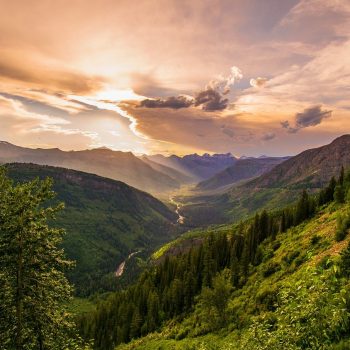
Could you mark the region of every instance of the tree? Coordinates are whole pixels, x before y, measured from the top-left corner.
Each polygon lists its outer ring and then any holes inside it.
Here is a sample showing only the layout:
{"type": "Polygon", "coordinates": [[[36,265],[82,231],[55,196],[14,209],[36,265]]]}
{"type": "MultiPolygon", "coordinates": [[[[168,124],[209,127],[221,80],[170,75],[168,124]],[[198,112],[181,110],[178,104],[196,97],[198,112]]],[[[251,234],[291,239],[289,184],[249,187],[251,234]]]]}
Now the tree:
{"type": "Polygon", "coordinates": [[[342,185],[338,184],[335,188],[334,193],[334,200],[338,203],[343,204],[341,203],[345,203],[345,194],[344,189],[342,185]]]}
{"type": "Polygon", "coordinates": [[[73,264],[69,261],[65,260],[63,250],[59,248],[64,231],[60,229],[49,227],[48,220],[54,220],[56,212],[62,208],[62,204],[52,207],[45,204],[53,198],[52,181],[48,179],[43,181],[37,179],[31,182],[15,185],[6,176],[3,169],[0,169],[0,288],[1,309],[0,318],[0,343],[5,344],[5,349],[27,350],[32,349],[57,349],[68,348],[69,338],[69,333],[73,327],[66,312],[62,307],[62,303],[70,299],[72,289],[64,275],[63,271],[73,264]]]}
{"type": "Polygon", "coordinates": [[[224,269],[213,278],[212,288],[206,287],[202,290],[197,307],[197,312],[199,312],[203,319],[203,323],[208,323],[208,328],[214,330],[219,328],[226,324],[228,315],[227,310],[227,305],[233,288],[231,284],[231,271],[228,269],[224,269]]]}

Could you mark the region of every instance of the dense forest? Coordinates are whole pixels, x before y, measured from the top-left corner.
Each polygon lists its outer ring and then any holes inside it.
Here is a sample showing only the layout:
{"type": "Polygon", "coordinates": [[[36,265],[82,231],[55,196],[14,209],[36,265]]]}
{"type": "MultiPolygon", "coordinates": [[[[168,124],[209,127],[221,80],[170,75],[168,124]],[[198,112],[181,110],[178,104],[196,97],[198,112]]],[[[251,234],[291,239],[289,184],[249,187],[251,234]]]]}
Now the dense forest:
{"type": "MultiPolygon", "coordinates": [[[[307,192],[303,191],[297,203],[280,210],[258,213],[251,219],[233,226],[227,232],[209,234],[202,244],[176,256],[166,256],[163,262],[155,265],[143,273],[136,284],[123,291],[111,295],[108,300],[100,303],[96,312],[82,316],[78,321],[83,339],[94,339],[95,349],[113,349],[117,344],[124,343],[154,331],[169,320],[173,319],[180,320],[196,308],[201,310],[202,317],[211,320],[207,331],[215,331],[226,325],[228,320],[225,311],[229,297],[232,291],[241,289],[246,283],[248,278],[267,256],[260,245],[267,241],[276,244],[274,249],[278,248],[277,236],[313,217],[330,202],[345,203],[350,184],[350,172],[345,176],[343,167],[338,179],[332,178],[327,186],[317,195],[309,196],[307,192]],[[216,310],[212,318],[210,310],[216,310]]],[[[350,224],[350,217],[346,215],[339,219],[336,240],[343,240],[350,224]]],[[[280,269],[279,265],[271,263],[267,265],[262,276],[266,278],[280,269]]],[[[303,262],[304,257],[299,252],[286,258],[299,264],[303,262]]],[[[269,308],[273,308],[273,299],[267,302],[269,308]]],[[[243,327],[238,319],[236,326],[243,327]]],[[[317,235],[313,240],[317,241],[317,235]]]]}

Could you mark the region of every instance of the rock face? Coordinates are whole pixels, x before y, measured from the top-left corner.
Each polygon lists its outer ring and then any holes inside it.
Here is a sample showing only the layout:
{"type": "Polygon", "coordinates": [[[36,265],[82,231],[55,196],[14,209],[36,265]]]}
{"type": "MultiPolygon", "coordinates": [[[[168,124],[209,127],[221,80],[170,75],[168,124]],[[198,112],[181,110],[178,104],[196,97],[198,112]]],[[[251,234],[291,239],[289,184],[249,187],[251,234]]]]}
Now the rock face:
{"type": "Polygon", "coordinates": [[[179,181],[162,172],[158,171],[135,156],[130,152],[120,152],[102,148],[90,150],[65,152],[58,149],[33,149],[16,146],[6,142],[0,142],[0,163],[33,163],[41,165],[46,165],[62,167],[91,173],[117,180],[122,181],[132,186],[148,192],[157,193],[178,188],[180,185],[179,181]]]}
{"type": "Polygon", "coordinates": [[[290,157],[262,157],[258,158],[250,158],[240,159],[236,161],[233,165],[218,173],[212,177],[206,180],[201,182],[197,185],[197,189],[202,190],[213,190],[225,186],[236,183],[240,181],[249,179],[260,175],[269,171],[277,165],[288,159],[290,157]]]}

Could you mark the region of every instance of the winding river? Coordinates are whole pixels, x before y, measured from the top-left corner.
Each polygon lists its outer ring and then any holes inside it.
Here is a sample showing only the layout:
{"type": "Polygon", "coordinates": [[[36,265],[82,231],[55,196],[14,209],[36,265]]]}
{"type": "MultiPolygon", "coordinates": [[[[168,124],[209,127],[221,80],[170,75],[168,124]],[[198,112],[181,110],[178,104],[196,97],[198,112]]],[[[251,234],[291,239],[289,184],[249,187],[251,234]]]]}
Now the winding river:
{"type": "Polygon", "coordinates": [[[175,205],[176,205],[176,209],[175,211],[178,216],[177,222],[180,224],[184,224],[185,217],[181,215],[179,211],[180,211],[182,205],[174,200],[174,197],[170,196],[172,197],[169,197],[170,202],[175,205]]]}

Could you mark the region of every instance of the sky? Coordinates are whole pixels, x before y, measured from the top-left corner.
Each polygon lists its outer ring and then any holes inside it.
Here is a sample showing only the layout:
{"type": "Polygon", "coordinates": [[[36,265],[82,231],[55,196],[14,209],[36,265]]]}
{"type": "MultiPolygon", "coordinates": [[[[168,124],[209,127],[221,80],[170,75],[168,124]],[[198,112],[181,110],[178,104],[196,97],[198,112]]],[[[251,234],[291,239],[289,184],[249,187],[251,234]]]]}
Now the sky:
{"type": "Polygon", "coordinates": [[[25,147],[58,148],[65,150],[77,150],[101,147],[146,154],[231,153],[237,156],[290,155],[331,142],[335,138],[350,131],[350,0],[194,0],[190,1],[174,0],[0,0],[0,139],[25,147]]]}

